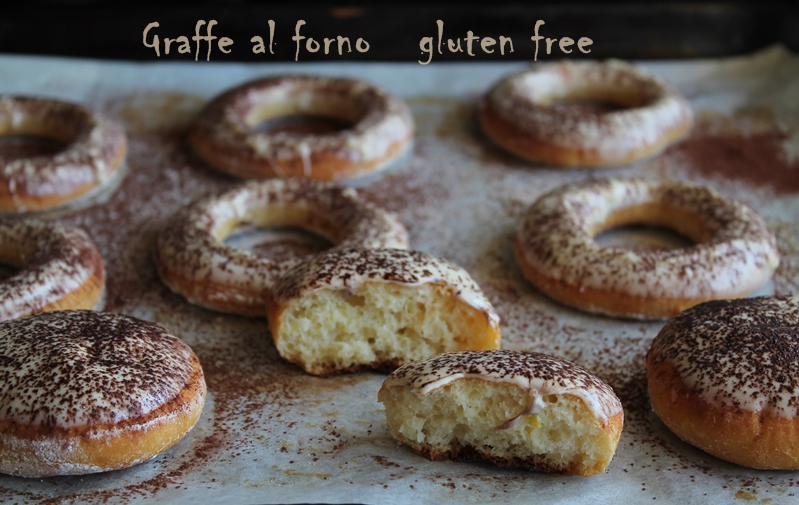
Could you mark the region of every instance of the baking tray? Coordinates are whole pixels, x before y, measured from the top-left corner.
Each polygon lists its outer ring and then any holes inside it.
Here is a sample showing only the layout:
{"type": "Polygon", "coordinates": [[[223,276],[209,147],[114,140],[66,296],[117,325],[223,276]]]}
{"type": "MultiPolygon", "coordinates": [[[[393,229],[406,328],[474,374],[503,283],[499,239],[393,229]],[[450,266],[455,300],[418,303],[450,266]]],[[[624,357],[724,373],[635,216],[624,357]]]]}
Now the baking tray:
{"type": "Polygon", "coordinates": [[[519,503],[533,500],[551,503],[688,502],[729,503],[737,499],[775,503],[796,503],[797,473],[753,471],[720,461],[680,441],[652,414],[646,392],[644,355],[663,322],[632,322],[584,314],[552,302],[524,280],[512,256],[512,239],[525,209],[543,193],[563,184],[613,176],[688,180],[707,185],[756,208],[776,235],[783,261],[764,293],[796,293],[799,269],[799,57],[779,46],[748,56],[729,59],[640,63],[680,87],[697,112],[697,125],[685,141],[651,160],[620,168],[597,170],[559,170],[525,163],[493,147],[478,131],[475,101],[497,79],[524,64],[265,64],[127,63],[0,55],[0,91],[48,96],[87,103],[123,120],[129,134],[128,169],[119,187],[72,208],[45,215],[84,228],[98,244],[107,268],[106,310],[127,313],[163,324],[191,345],[201,360],[210,392],[200,421],[189,435],[164,455],[126,470],[79,477],[28,479],[0,476],[0,502],[134,503],[138,502],[257,503],[519,503]],[[369,80],[404,98],[411,108],[418,128],[413,152],[375,179],[358,184],[362,196],[398,214],[409,230],[412,247],[447,258],[467,269],[484,290],[502,319],[503,347],[551,353],[584,365],[613,386],[625,406],[625,425],[616,455],[606,473],[588,479],[497,468],[484,464],[427,461],[393,442],[376,395],[385,375],[361,373],[324,379],[309,376],[278,358],[264,321],[215,313],[188,304],[159,281],[152,258],[155,238],[174,212],[198,197],[230,188],[238,182],[206,167],[184,146],[186,126],[208,98],[229,87],[255,77],[289,72],[349,76],[369,80]]]}

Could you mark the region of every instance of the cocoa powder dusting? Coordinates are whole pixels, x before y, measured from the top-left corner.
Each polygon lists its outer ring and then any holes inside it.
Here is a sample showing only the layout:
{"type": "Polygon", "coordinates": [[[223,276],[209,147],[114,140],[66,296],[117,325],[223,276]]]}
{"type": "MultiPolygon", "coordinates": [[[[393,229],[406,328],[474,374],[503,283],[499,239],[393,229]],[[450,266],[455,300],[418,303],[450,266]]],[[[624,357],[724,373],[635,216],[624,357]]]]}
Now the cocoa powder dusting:
{"type": "MultiPolygon", "coordinates": [[[[114,192],[98,195],[76,207],[51,213],[45,217],[83,228],[96,243],[104,259],[107,282],[105,310],[125,313],[160,323],[190,344],[203,366],[210,395],[195,430],[164,455],[126,470],[97,475],[29,480],[1,477],[0,500],[51,503],[124,503],[208,494],[216,498],[235,489],[255,503],[297,488],[311,494],[329,485],[337,498],[358,500],[364,488],[373,501],[381,493],[404,493],[433,500],[507,501],[531,492],[567,500],[584,491],[585,480],[445,462],[433,463],[395,445],[375,396],[386,375],[365,373],[320,379],[279,358],[264,320],[227,315],[199,308],[167,289],[157,275],[153,255],[157,234],[177,210],[205,195],[222,193],[240,182],[209,168],[189,151],[184,141],[189,122],[204,100],[173,93],[114,98],[100,108],[127,124],[129,144],[126,175],[114,192]]],[[[748,130],[735,117],[700,119],[688,138],[654,159],[629,167],[599,171],[546,169],[502,154],[481,135],[474,115],[475,96],[464,99],[444,98],[408,99],[418,126],[413,153],[357,191],[366,200],[396,213],[409,231],[411,248],[442,257],[466,269],[494,306],[502,321],[502,348],[546,353],[579,363],[612,387],[624,406],[625,424],[617,453],[601,483],[638,482],[637,501],[659,499],[658,484],[635,475],[657,471],[670,485],[699,490],[709,485],[734,497],[737,490],[762,499],[793,497],[799,480],[785,473],[769,474],[746,471],[712,458],[677,439],[651,411],[646,384],[645,355],[663,322],[636,322],[583,314],[550,300],[524,279],[514,259],[513,241],[524,212],[538,197],[560,185],[620,175],[656,179],[683,179],[710,184],[727,196],[741,199],[760,212],[768,203],[762,190],[786,197],[799,192],[798,161],[786,154],[784,143],[796,142],[790,131],[772,125],[748,130]]],[[[775,291],[781,295],[799,290],[799,228],[789,216],[779,219],[763,216],[777,238],[782,263],[774,278],[775,291]]],[[[314,252],[320,244],[279,240],[252,246],[259,255],[296,255],[314,252]]]]}
{"type": "Polygon", "coordinates": [[[765,131],[746,131],[736,127],[735,122],[727,128],[719,129],[719,119],[699,118],[690,137],[667,152],[668,156],[684,156],[690,169],[698,174],[711,178],[737,180],[756,187],[767,187],[777,195],[799,193],[799,157],[791,157],[785,147],[791,136],[791,131],[774,127],[765,131]]]}

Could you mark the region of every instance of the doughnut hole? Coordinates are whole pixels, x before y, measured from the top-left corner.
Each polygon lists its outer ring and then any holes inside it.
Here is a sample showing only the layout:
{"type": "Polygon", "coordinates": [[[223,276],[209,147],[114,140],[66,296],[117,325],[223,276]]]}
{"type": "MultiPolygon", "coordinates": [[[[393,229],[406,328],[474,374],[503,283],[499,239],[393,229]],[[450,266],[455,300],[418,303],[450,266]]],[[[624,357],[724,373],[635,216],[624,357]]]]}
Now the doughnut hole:
{"type": "Polygon", "coordinates": [[[254,130],[273,134],[284,133],[288,134],[309,135],[321,135],[334,133],[347,130],[352,127],[352,123],[335,118],[318,115],[308,114],[300,114],[267,119],[260,122],[254,126],[254,130]]]}
{"type": "Polygon", "coordinates": [[[219,241],[236,248],[247,250],[275,261],[297,261],[330,248],[341,241],[345,233],[330,218],[305,206],[286,206],[249,207],[242,218],[219,222],[214,232],[219,241]]]}
{"type": "Polygon", "coordinates": [[[25,134],[25,135],[10,134],[0,136],[0,163],[7,163],[19,159],[31,158],[41,156],[48,157],[56,155],[67,147],[68,143],[60,140],[38,135],[25,134]]]}
{"type": "Polygon", "coordinates": [[[268,258],[274,261],[297,261],[330,248],[334,245],[331,241],[320,235],[299,227],[283,226],[251,228],[240,223],[223,242],[227,245],[252,252],[260,256],[268,258]]]}
{"type": "Polygon", "coordinates": [[[21,119],[16,120],[10,115],[0,120],[0,155],[19,158],[55,154],[63,150],[70,144],[78,140],[81,135],[86,133],[85,124],[94,125],[94,121],[86,111],[78,111],[72,107],[64,108],[40,108],[32,105],[27,108],[26,113],[21,119]]]}
{"type": "Polygon", "coordinates": [[[0,248],[0,282],[12,277],[25,268],[28,260],[36,251],[25,244],[17,243],[13,241],[9,241],[0,248]]]}
{"type": "Polygon", "coordinates": [[[693,240],[667,228],[642,224],[633,224],[616,227],[603,231],[594,237],[595,242],[604,247],[611,247],[625,249],[633,251],[653,251],[658,250],[662,251],[686,248],[696,244],[693,240]]]}
{"type": "Polygon", "coordinates": [[[579,99],[561,99],[553,102],[548,105],[555,112],[568,116],[572,115],[581,116],[597,116],[609,113],[625,110],[631,108],[626,105],[611,101],[603,100],[579,99]]]}
{"type": "Polygon", "coordinates": [[[4,263],[5,262],[0,262],[0,282],[13,276],[17,274],[20,270],[20,268],[15,266],[4,263]]]}
{"type": "Polygon", "coordinates": [[[368,282],[358,286],[355,291],[343,290],[322,290],[289,302],[282,311],[268,301],[267,310],[277,350],[284,358],[301,366],[309,373],[323,375],[366,368],[391,370],[408,362],[432,357],[439,353],[460,350],[494,349],[496,338],[483,312],[458,299],[449,287],[434,283],[410,286],[387,282],[368,282]]]}
{"type": "Polygon", "coordinates": [[[244,120],[255,130],[275,134],[283,133],[305,135],[317,135],[332,134],[350,129],[365,117],[368,109],[367,104],[334,87],[327,89],[311,84],[297,88],[286,86],[279,86],[263,91],[258,97],[257,102],[244,120]]]}
{"type": "Polygon", "coordinates": [[[625,81],[611,84],[587,81],[583,82],[553,82],[548,87],[545,83],[539,91],[533,93],[533,101],[539,105],[556,108],[560,106],[581,106],[603,112],[608,112],[643,107],[649,105],[656,100],[658,93],[655,89],[647,90],[642,84],[625,81]]]}
{"type": "Polygon", "coordinates": [[[530,400],[526,391],[520,387],[474,379],[462,379],[450,383],[424,396],[405,387],[391,387],[380,390],[379,399],[385,405],[388,427],[396,439],[408,445],[416,452],[433,460],[448,458],[455,459],[484,459],[503,466],[523,466],[531,469],[587,476],[603,472],[614,454],[618,438],[607,431],[578,397],[570,395],[548,395],[543,397],[545,407],[537,414],[521,415],[530,400]],[[510,423],[508,429],[499,427],[519,416],[518,420],[510,423]]]}
{"type": "Polygon", "coordinates": [[[707,240],[709,232],[703,228],[698,218],[682,210],[653,204],[645,204],[619,209],[613,212],[602,222],[593,224],[592,234],[595,242],[601,246],[625,249],[636,251],[675,250],[690,247],[707,240]]]}

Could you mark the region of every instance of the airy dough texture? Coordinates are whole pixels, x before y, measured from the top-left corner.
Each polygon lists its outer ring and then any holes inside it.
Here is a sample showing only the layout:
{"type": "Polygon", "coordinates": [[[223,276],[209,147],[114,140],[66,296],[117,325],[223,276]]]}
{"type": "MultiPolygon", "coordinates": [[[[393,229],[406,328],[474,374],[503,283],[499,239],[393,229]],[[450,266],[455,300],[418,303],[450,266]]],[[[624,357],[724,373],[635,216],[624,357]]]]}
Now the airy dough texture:
{"type": "Polygon", "coordinates": [[[455,381],[424,396],[409,388],[395,387],[381,389],[379,399],[386,407],[387,424],[392,434],[399,442],[409,445],[415,452],[432,460],[448,459],[468,461],[489,461],[500,466],[523,467],[532,470],[556,472],[587,477],[603,472],[613,457],[621,430],[623,412],[618,412],[604,427],[577,396],[551,394],[542,397],[546,407],[537,414],[523,415],[507,429],[499,428],[525,411],[529,394],[519,386],[468,378],[455,381]]]}
{"type": "Polygon", "coordinates": [[[322,290],[292,301],[281,311],[275,305],[268,305],[268,316],[276,346],[282,357],[299,365],[312,374],[323,375],[366,368],[373,368],[390,371],[407,362],[428,358],[442,352],[466,349],[496,349],[499,344],[498,329],[491,325],[484,312],[458,299],[450,287],[437,283],[410,286],[386,282],[363,283],[352,290],[322,290]]]}

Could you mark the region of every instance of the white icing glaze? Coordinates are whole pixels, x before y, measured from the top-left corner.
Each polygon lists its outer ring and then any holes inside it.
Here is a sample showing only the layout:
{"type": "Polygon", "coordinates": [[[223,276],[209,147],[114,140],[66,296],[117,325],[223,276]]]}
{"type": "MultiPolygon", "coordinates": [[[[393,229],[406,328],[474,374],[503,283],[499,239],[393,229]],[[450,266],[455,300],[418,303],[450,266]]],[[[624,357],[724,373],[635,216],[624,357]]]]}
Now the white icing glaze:
{"type": "Polygon", "coordinates": [[[22,264],[16,265],[21,269],[11,277],[0,281],[0,321],[11,319],[35,312],[68,295],[86,283],[99,268],[99,276],[103,277],[102,264],[99,252],[86,233],[79,229],[65,226],[58,223],[29,219],[7,219],[0,222],[0,257],[13,258],[22,258],[22,264]]]}
{"type": "Polygon", "coordinates": [[[391,282],[406,285],[419,285],[427,283],[439,283],[448,286],[459,299],[484,313],[490,326],[498,330],[499,320],[491,304],[479,287],[465,270],[447,261],[422,252],[396,249],[339,249],[317,255],[295,266],[278,279],[272,290],[273,301],[278,305],[284,305],[290,301],[321,290],[347,291],[367,282],[391,282]]]}
{"type": "Polygon", "coordinates": [[[190,348],[159,325],[118,314],[83,311],[57,311],[43,313],[0,323],[0,420],[9,420],[21,425],[66,428],[119,423],[146,415],[172,399],[185,387],[193,373],[192,359],[196,360],[190,348]]]}
{"type": "Polygon", "coordinates": [[[774,238],[758,215],[747,206],[724,198],[711,189],[678,182],[654,182],[639,180],[606,180],[562,187],[542,197],[531,207],[518,232],[517,240],[524,259],[532,268],[560,281],[581,286],[650,297],[714,297],[733,292],[753,292],[767,280],[780,261],[774,238]],[[708,234],[708,240],[688,248],[666,251],[637,251],[601,246],[594,241],[593,234],[616,210],[644,204],[655,204],[696,216],[708,234]]]}
{"type": "Polygon", "coordinates": [[[315,177],[314,154],[325,153],[360,167],[348,170],[358,173],[376,170],[403,153],[404,149],[386,160],[392,146],[401,145],[409,146],[413,133],[413,121],[410,112],[404,103],[381,89],[357,80],[295,75],[269,77],[246,83],[221,95],[208,104],[193,126],[193,142],[211,146],[216,151],[225,153],[225,165],[218,168],[243,177],[283,176],[281,165],[299,159],[303,173],[293,176],[315,177]],[[325,134],[302,134],[294,132],[277,132],[259,131],[253,127],[260,121],[283,116],[303,114],[326,116],[350,122],[352,126],[341,131],[325,134]],[[264,167],[255,172],[252,165],[264,167]]]}
{"type": "MultiPolygon", "coordinates": [[[[271,287],[277,278],[292,266],[297,260],[278,261],[221,243],[232,224],[254,222],[262,226],[302,226],[322,235],[336,244],[335,248],[361,247],[366,248],[407,248],[407,231],[394,215],[359,199],[354,189],[306,179],[274,179],[245,184],[222,195],[205,199],[180,212],[160,234],[156,257],[160,268],[177,273],[187,279],[207,280],[258,294],[238,298],[242,302],[263,310],[265,303],[262,292],[271,287]],[[275,211],[277,217],[270,218],[270,211],[275,211]]],[[[237,297],[236,292],[215,294],[221,300],[237,297]]],[[[182,293],[193,301],[204,304],[190,293],[182,293]]]]}
{"type": "Polygon", "coordinates": [[[707,302],[685,311],[666,325],[653,342],[650,352],[656,362],[665,361],[673,366],[685,385],[710,404],[753,412],[765,412],[779,417],[790,418],[799,416],[799,343],[795,337],[799,328],[799,296],[787,297],[765,297],[728,301],[707,302]]]}
{"type": "MultiPolygon", "coordinates": [[[[20,202],[20,195],[29,195],[41,198],[72,194],[85,185],[97,186],[104,183],[112,177],[120,166],[126,147],[125,131],[120,124],[83,106],[54,100],[5,95],[0,97],[0,135],[38,135],[63,141],[68,144],[66,148],[52,156],[38,156],[15,159],[0,166],[0,182],[8,187],[14,202],[20,202]]],[[[14,211],[21,212],[28,210],[20,203],[14,211]]]]}
{"type": "Polygon", "coordinates": [[[416,394],[427,395],[455,381],[463,379],[477,379],[486,381],[511,384],[529,392],[529,402],[524,412],[498,427],[503,429],[511,427],[523,415],[538,413],[547,406],[542,397],[549,395],[571,395],[580,398],[593,415],[603,423],[623,410],[622,405],[611,388],[582,367],[568,361],[544,354],[505,350],[491,351],[464,351],[441,354],[433,358],[408,364],[394,371],[386,380],[383,387],[410,387],[416,394]]]}

